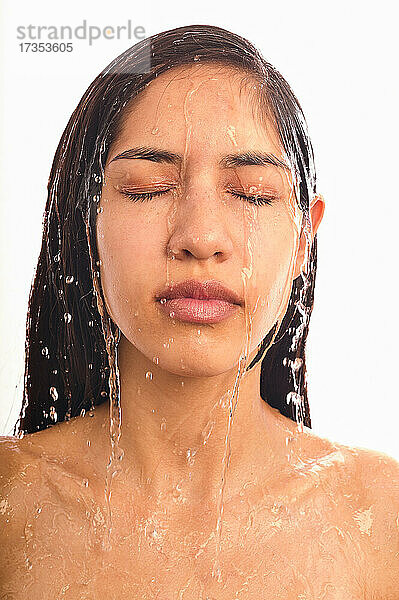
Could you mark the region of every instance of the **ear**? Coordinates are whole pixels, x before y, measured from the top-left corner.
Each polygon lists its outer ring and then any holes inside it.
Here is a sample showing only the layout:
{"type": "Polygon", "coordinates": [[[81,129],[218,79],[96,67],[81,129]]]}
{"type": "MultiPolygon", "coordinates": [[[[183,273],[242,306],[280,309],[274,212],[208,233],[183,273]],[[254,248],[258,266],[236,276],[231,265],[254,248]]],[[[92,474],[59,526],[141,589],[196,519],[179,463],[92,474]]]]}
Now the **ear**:
{"type": "MultiPolygon", "coordinates": [[[[325,208],[325,202],[321,194],[316,194],[313,198],[310,204],[310,215],[312,227],[311,235],[312,239],[312,243],[320,223],[323,217],[325,208]]],[[[302,228],[300,239],[293,279],[295,279],[299,276],[305,259],[306,241],[306,237],[302,228]]]]}

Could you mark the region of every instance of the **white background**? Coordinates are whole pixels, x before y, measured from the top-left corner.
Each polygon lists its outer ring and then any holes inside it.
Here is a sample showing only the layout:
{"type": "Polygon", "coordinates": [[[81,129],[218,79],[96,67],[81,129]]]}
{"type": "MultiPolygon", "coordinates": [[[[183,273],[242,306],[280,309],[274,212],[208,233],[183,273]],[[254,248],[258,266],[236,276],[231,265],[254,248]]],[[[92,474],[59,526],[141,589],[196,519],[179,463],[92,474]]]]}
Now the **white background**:
{"type": "Polygon", "coordinates": [[[222,0],[180,4],[175,2],[78,2],[58,3],[3,0],[1,20],[1,101],[0,310],[0,434],[10,434],[19,412],[22,394],[25,325],[28,294],[41,243],[42,217],[46,199],[46,186],[54,153],[67,121],[89,83],[111,60],[135,42],[124,37],[120,40],[75,41],[72,54],[21,53],[15,29],[20,25],[68,25],[76,28],[86,18],[88,25],[108,26],[126,25],[128,19],[145,28],[146,36],[178,26],[213,23],[248,38],[290,83],[304,110],[315,152],[319,192],[325,196],[326,210],[318,232],[318,265],[314,307],[307,346],[309,398],[313,430],[316,434],[343,443],[374,449],[399,459],[399,395],[397,382],[399,325],[397,316],[398,238],[399,203],[396,183],[398,154],[398,52],[394,3],[295,1],[235,4],[222,0]]]}

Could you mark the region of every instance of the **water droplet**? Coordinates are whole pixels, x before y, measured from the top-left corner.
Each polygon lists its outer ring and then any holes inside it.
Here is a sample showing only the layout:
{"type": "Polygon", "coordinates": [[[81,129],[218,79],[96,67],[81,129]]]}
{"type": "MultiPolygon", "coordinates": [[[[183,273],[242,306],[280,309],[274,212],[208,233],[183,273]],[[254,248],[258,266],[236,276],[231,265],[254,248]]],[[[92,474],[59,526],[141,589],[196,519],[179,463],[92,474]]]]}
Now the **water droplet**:
{"type": "Polygon", "coordinates": [[[151,132],[154,136],[155,135],[159,132],[159,128],[158,127],[154,127],[151,132]]]}
{"type": "Polygon", "coordinates": [[[294,361],[291,362],[291,366],[294,371],[297,371],[302,367],[303,361],[301,358],[297,357],[294,361]]]}
{"type": "Polygon", "coordinates": [[[91,319],[88,323],[89,328],[90,327],[93,327],[94,323],[91,319]]]}
{"type": "Polygon", "coordinates": [[[161,304],[165,304],[167,301],[167,299],[165,298],[161,298],[160,301],[161,304]]]}
{"type": "Polygon", "coordinates": [[[50,409],[50,417],[55,423],[57,420],[57,413],[54,406],[51,406],[50,409]]]}
{"type": "Polygon", "coordinates": [[[97,214],[103,213],[103,207],[98,207],[97,210],[97,214]]]}
{"type": "Polygon", "coordinates": [[[42,350],[42,355],[44,356],[48,356],[48,348],[46,347],[45,346],[42,350]]]}
{"type": "Polygon", "coordinates": [[[202,431],[203,443],[204,446],[210,436],[213,429],[214,423],[214,421],[209,421],[205,427],[202,431]]]}
{"type": "Polygon", "coordinates": [[[64,319],[66,323],[70,323],[72,319],[72,317],[70,313],[65,313],[64,315],[64,319]]]}
{"type": "Polygon", "coordinates": [[[302,397],[297,393],[292,391],[288,393],[286,397],[286,403],[288,404],[291,402],[295,403],[293,404],[299,406],[300,406],[302,397]]]}
{"type": "Polygon", "coordinates": [[[65,280],[67,284],[69,284],[73,282],[74,281],[74,277],[72,275],[68,275],[65,280]]]}
{"type": "Polygon", "coordinates": [[[146,374],[146,378],[147,380],[151,380],[153,379],[153,375],[152,372],[148,371],[146,374]]]}
{"type": "Polygon", "coordinates": [[[54,387],[50,387],[49,393],[53,400],[56,402],[58,398],[58,393],[56,388],[54,387]]]}
{"type": "Polygon", "coordinates": [[[188,449],[186,453],[187,460],[190,465],[193,465],[194,463],[194,458],[197,452],[197,450],[188,449]]]}
{"type": "Polygon", "coordinates": [[[154,355],[153,359],[152,359],[155,364],[159,364],[159,357],[155,356],[154,355]]]}
{"type": "Polygon", "coordinates": [[[54,262],[59,262],[60,258],[60,253],[57,253],[54,257],[54,262]]]}
{"type": "Polygon", "coordinates": [[[172,310],[169,314],[172,319],[175,315],[175,312],[173,311],[172,310]]]}
{"type": "Polygon", "coordinates": [[[165,419],[163,419],[160,425],[160,427],[161,431],[165,431],[166,429],[166,423],[165,419]]]}

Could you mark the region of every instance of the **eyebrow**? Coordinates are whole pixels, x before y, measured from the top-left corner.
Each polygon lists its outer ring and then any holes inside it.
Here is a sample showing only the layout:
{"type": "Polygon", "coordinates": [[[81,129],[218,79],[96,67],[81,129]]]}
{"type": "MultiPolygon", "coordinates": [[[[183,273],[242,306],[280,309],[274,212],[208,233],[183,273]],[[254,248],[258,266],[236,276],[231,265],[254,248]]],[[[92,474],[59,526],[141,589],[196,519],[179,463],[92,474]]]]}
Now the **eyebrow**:
{"type": "MultiPolygon", "coordinates": [[[[229,154],[224,156],[220,159],[219,164],[222,168],[231,168],[243,166],[263,166],[272,165],[281,169],[290,170],[289,166],[283,161],[272,153],[259,152],[255,151],[248,151],[243,153],[229,154]]],[[[170,151],[149,147],[138,147],[126,150],[113,158],[110,162],[123,159],[143,159],[158,163],[162,162],[177,165],[183,161],[183,156],[179,154],[170,151]]]]}

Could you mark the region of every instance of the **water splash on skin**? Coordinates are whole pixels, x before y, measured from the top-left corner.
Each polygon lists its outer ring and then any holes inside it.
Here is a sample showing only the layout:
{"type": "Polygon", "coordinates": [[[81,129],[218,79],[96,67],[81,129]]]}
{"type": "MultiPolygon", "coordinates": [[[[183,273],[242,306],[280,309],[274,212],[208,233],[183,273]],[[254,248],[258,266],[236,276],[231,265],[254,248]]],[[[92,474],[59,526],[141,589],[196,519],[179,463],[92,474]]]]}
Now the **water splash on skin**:
{"type": "MultiPolygon", "coordinates": [[[[231,431],[235,412],[239,396],[240,385],[242,378],[245,374],[251,341],[252,333],[252,318],[248,309],[248,289],[247,282],[252,276],[253,255],[251,241],[247,233],[247,225],[252,223],[252,219],[256,213],[255,207],[247,206],[243,205],[244,229],[246,240],[245,246],[249,256],[249,267],[243,267],[241,273],[243,283],[244,293],[245,321],[246,337],[244,350],[240,357],[239,364],[232,395],[229,395],[229,412],[227,432],[225,440],[225,450],[222,462],[222,469],[221,482],[218,499],[217,510],[216,541],[216,555],[212,571],[212,576],[216,578],[218,582],[222,582],[222,577],[220,565],[221,540],[222,532],[223,504],[225,484],[226,484],[227,470],[230,463],[231,453],[231,431]],[[249,219],[244,218],[249,214],[249,219]]],[[[235,137],[233,139],[236,146],[235,137]]]]}
{"type": "Polygon", "coordinates": [[[374,518],[372,512],[372,506],[367,509],[361,510],[356,511],[353,518],[357,523],[361,532],[369,536],[371,535],[372,526],[374,518]]]}
{"type": "MultiPolygon", "coordinates": [[[[248,315],[246,310],[246,342],[245,349],[240,359],[237,373],[233,389],[232,395],[228,394],[229,398],[229,405],[227,431],[225,438],[225,444],[224,455],[222,461],[222,467],[221,480],[217,502],[216,537],[216,556],[212,571],[212,577],[216,578],[218,582],[222,582],[222,576],[220,566],[220,555],[221,545],[224,491],[225,487],[228,467],[230,463],[231,449],[231,430],[239,393],[240,382],[245,370],[250,342],[251,336],[251,327],[248,328],[248,315]]],[[[217,77],[204,78],[197,86],[193,85],[191,90],[187,92],[183,106],[186,129],[185,144],[181,174],[181,178],[184,179],[187,155],[189,151],[192,125],[189,113],[188,105],[192,97],[198,90],[203,85],[209,81],[217,81],[217,77]]],[[[174,201],[170,210],[167,216],[168,232],[172,231],[176,213],[178,208],[177,201],[177,192],[175,189],[174,194],[174,201]]],[[[209,420],[202,433],[203,437],[203,444],[205,445],[212,431],[215,421],[209,420]]],[[[174,257],[173,249],[168,254],[166,261],[166,267],[167,285],[170,285],[171,281],[169,270],[169,258],[173,261],[174,257]]],[[[197,450],[191,449],[187,457],[189,464],[193,464],[195,455],[197,450]]],[[[227,132],[233,144],[237,145],[235,138],[235,132],[233,126],[227,132]]],[[[248,272],[243,272],[244,288],[245,290],[245,277],[251,277],[252,268],[248,272]]]]}
{"type": "Polygon", "coordinates": [[[98,309],[101,319],[102,328],[106,346],[110,370],[109,379],[110,396],[109,403],[110,431],[111,453],[106,471],[106,485],[105,492],[107,508],[107,539],[104,544],[104,550],[111,551],[112,516],[112,512],[110,500],[111,496],[111,487],[112,479],[121,471],[121,466],[120,462],[123,458],[124,452],[119,443],[121,432],[120,380],[118,364],[117,341],[113,334],[109,317],[106,311],[102,298],[99,281],[99,272],[93,269],[94,260],[90,240],[89,217],[86,221],[86,232],[88,243],[94,290],[98,309]]]}
{"type": "Polygon", "coordinates": [[[231,451],[231,429],[239,395],[239,388],[241,379],[245,371],[247,360],[247,351],[240,357],[239,367],[233,390],[232,396],[229,396],[229,411],[228,426],[225,441],[225,450],[222,462],[222,472],[217,507],[216,542],[216,555],[212,571],[212,576],[216,578],[218,582],[222,582],[222,575],[220,565],[220,558],[221,544],[224,492],[228,467],[230,463],[231,451]]]}
{"type": "MultiPolygon", "coordinates": [[[[242,268],[242,277],[245,301],[246,338],[244,346],[239,362],[232,393],[228,395],[229,407],[227,429],[222,467],[221,480],[217,502],[217,515],[215,536],[216,550],[216,556],[211,575],[219,582],[223,581],[220,566],[220,559],[223,517],[224,493],[231,454],[231,432],[238,400],[241,381],[245,374],[249,352],[251,346],[252,326],[252,320],[258,306],[259,295],[252,316],[248,309],[248,283],[253,277],[253,249],[257,232],[256,227],[257,223],[256,219],[257,211],[255,206],[244,206],[243,211],[243,225],[245,233],[247,256],[245,260],[246,266],[242,268]]],[[[188,107],[191,98],[203,83],[213,78],[208,78],[187,92],[183,108],[186,124],[186,133],[185,146],[181,177],[184,178],[186,159],[189,150],[192,127],[188,107]]],[[[289,272],[285,284],[285,295],[281,300],[278,312],[278,323],[280,325],[289,301],[291,290],[288,284],[292,273],[295,256],[294,251],[291,261],[289,272]]],[[[291,192],[287,207],[291,214],[295,229],[299,232],[301,215],[295,202],[294,187],[290,179],[291,192]]],[[[178,207],[177,198],[178,190],[174,189],[172,205],[167,215],[168,233],[172,232],[178,207]]],[[[170,261],[176,259],[173,250],[169,249],[166,258],[166,274],[167,286],[172,283],[170,275],[170,261]]],[[[287,399],[300,407],[302,400],[296,392],[300,385],[294,378],[294,389],[287,399]]],[[[203,443],[205,444],[212,432],[215,421],[210,419],[203,431],[203,443]]],[[[233,146],[237,147],[236,133],[233,127],[228,127],[226,134],[233,146]]],[[[189,465],[193,464],[197,450],[193,448],[187,451],[187,458],[189,465]]],[[[297,361],[292,361],[292,373],[296,374],[300,366],[297,361]]],[[[297,414],[297,421],[300,425],[303,416],[298,407],[297,414]]],[[[278,326],[269,345],[264,351],[263,357],[274,340],[278,330],[278,326]]],[[[153,134],[157,134],[159,130],[154,123],[153,134]]],[[[168,341],[164,343],[165,347],[169,347],[168,341]]],[[[252,287],[256,286],[256,282],[252,282],[252,287]]],[[[173,315],[170,315],[175,326],[173,315]]],[[[299,333],[296,339],[301,337],[299,333]]],[[[297,186],[296,192],[300,191],[297,186]]]]}
{"type": "MultiPolygon", "coordinates": [[[[109,404],[111,453],[106,471],[106,513],[97,505],[87,514],[96,537],[107,539],[99,551],[114,549],[118,551],[117,561],[112,565],[110,554],[108,566],[114,570],[114,577],[125,577],[126,587],[114,590],[118,595],[148,598],[166,598],[174,595],[182,600],[192,597],[209,600],[221,597],[240,600],[250,596],[256,598],[263,597],[265,588],[279,597],[294,597],[294,590],[284,586],[296,584],[295,597],[301,600],[332,597],[340,593],[334,579],[334,571],[344,570],[356,551],[356,563],[360,563],[356,532],[372,543],[375,513],[373,506],[360,504],[355,492],[341,495],[349,500],[351,514],[345,527],[333,516],[311,531],[306,525],[318,525],[324,515],[317,505],[313,511],[309,503],[300,505],[300,498],[264,486],[262,499],[250,495],[250,490],[260,483],[248,474],[238,500],[248,506],[239,528],[240,546],[224,513],[224,500],[228,483],[233,426],[236,422],[240,388],[245,378],[248,358],[252,350],[254,315],[265,305],[258,294],[253,308],[249,309],[251,297],[257,290],[254,253],[257,241],[257,207],[243,205],[242,231],[245,241],[245,254],[241,274],[245,304],[245,335],[232,388],[216,400],[201,431],[199,443],[184,447],[177,443],[173,451],[186,461],[190,479],[204,446],[209,443],[218,425],[217,407],[226,408],[226,429],[216,510],[216,527],[213,522],[214,506],[201,523],[209,518],[213,531],[193,531],[190,524],[182,537],[173,538],[168,523],[168,509],[177,507],[181,516],[191,506],[185,492],[186,475],[178,481],[171,481],[167,491],[158,494],[156,507],[151,513],[137,516],[134,527],[130,528],[132,521],[122,520],[121,532],[115,526],[118,507],[111,504],[112,479],[120,472],[124,452],[119,445],[122,424],[118,359],[118,339],[104,305],[98,270],[101,262],[95,261],[90,244],[90,218],[86,222],[94,294],[99,314],[109,363],[109,404]],[[137,565],[143,588],[136,591],[137,582],[132,580],[132,565],[137,565]],[[113,529],[123,542],[130,537],[131,543],[118,547],[111,535],[113,529]],[[316,569],[321,565],[326,572],[324,581],[316,569]],[[215,591],[212,579],[224,584],[215,591]],[[338,564],[338,554],[343,555],[344,561],[338,564]],[[301,562],[308,549],[310,557],[301,562]],[[295,528],[298,536],[289,537],[295,528]],[[207,568],[201,572],[201,560],[207,568]],[[262,529],[256,529],[258,522],[262,522],[262,529]],[[313,582],[320,578],[320,588],[313,582]],[[330,545],[334,535],[338,542],[330,545]],[[211,574],[208,567],[214,559],[211,574]],[[237,576],[231,584],[230,575],[237,576]],[[157,561],[154,575],[154,556],[157,561]],[[274,543],[278,533],[279,544],[274,543]],[[147,553],[147,547],[156,553],[147,553]],[[261,587],[254,591],[257,582],[261,587]]],[[[303,387],[303,361],[298,355],[303,334],[311,316],[305,298],[310,286],[312,234],[309,216],[298,209],[297,200],[300,196],[299,183],[300,176],[292,149],[287,154],[280,148],[291,168],[295,183],[290,182],[290,196],[286,207],[292,219],[294,233],[299,243],[299,231],[305,236],[306,244],[303,269],[300,275],[303,284],[296,305],[301,324],[296,328],[288,327],[286,334],[292,340],[290,356],[282,359],[294,383],[285,401],[294,406],[298,433],[303,433],[304,399],[300,392],[303,387]]],[[[348,456],[339,449],[316,457],[294,453],[292,441],[298,442],[299,435],[292,435],[287,426],[285,442],[286,457],[290,464],[289,477],[304,480],[304,487],[313,490],[325,476],[326,487],[323,499],[333,506],[342,500],[338,489],[330,487],[337,466],[343,470],[348,456]]],[[[44,564],[48,557],[34,550],[36,542],[35,517],[49,511],[49,506],[35,507],[35,514],[28,516],[23,529],[23,537],[29,552],[29,557],[25,554],[25,565],[28,572],[39,562],[44,564]]],[[[79,591],[65,563],[65,574],[71,583],[60,582],[59,593],[63,596],[96,597],[106,592],[103,588],[107,575],[98,568],[100,587],[94,592],[83,584],[79,591]]],[[[285,291],[277,308],[277,327],[268,346],[264,349],[261,361],[278,336],[278,332],[290,298],[290,283],[297,246],[293,253],[286,278],[272,294],[281,293],[284,285],[285,291]]],[[[155,381],[160,357],[151,355],[150,370],[145,369],[136,396],[144,396],[142,389],[155,381]]],[[[73,528],[71,513],[65,513],[59,527],[51,527],[46,534],[53,537],[54,548],[65,542],[60,533],[67,533],[64,523],[73,528]]],[[[188,104],[199,86],[187,93],[184,106],[187,129],[183,166],[184,173],[192,128],[188,104]]],[[[174,188],[172,205],[167,215],[168,233],[173,230],[178,208],[178,190],[174,188]]],[[[56,402],[58,398],[57,387],[46,389],[52,400],[49,412],[45,414],[53,423],[57,422],[56,402]]],[[[165,266],[167,285],[173,283],[171,275],[176,257],[172,251],[166,256],[165,266]]],[[[171,426],[161,414],[158,427],[166,439],[170,434],[171,426]]],[[[87,478],[76,483],[70,498],[70,506],[77,495],[76,490],[78,485],[85,491],[90,487],[87,478]]],[[[14,509],[8,498],[0,498],[0,515],[14,509]]],[[[236,131],[232,125],[225,132],[233,147],[237,147],[236,131]]],[[[135,489],[122,509],[122,516],[138,499],[135,489]]],[[[311,160],[311,173],[306,182],[310,199],[312,197],[313,165],[311,160]]],[[[44,339],[40,344],[43,360],[51,359],[44,339]]],[[[103,209],[97,208],[100,194],[91,198],[94,213],[101,214],[103,209]]],[[[61,325],[66,328],[74,315],[65,310],[61,325]]],[[[204,329],[195,331],[195,340],[200,345],[205,338],[204,329]]],[[[166,351],[173,347],[174,337],[162,340],[166,351]]],[[[78,564],[79,577],[88,568],[89,560],[86,554],[87,563],[78,564]]],[[[59,495],[65,492],[65,478],[60,478],[59,495]]],[[[65,284],[77,283],[71,275],[66,275],[65,284]]],[[[58,252],[51,260],[60,265],[61,256],[58,252]]],[[[95,183],[102,183],[101,175],[93,174],[95,183]]],[[[151,133],[158,136],[159,128],[154,124],[151,133]]],[[[24,498],[29,498],[31,490],[26,486],[24,498]]],[[[81,529],[72,541],[83,538],[81,529]]],[[[186,382],[176,385],[177,395],[186,382]]],[[[18,474],[23,480],[27,476],[22,469],[18,474]]],[[[61,288],[59,294],[60,302],[65,302],[61,288]]],[[[182,360],[181,370],[190,369],[182,360]]],[[[56,573],[61,582],[62,566],[56,573]]],[[[171,480],[168,473],[163,473],[165,481],[171,480]]],[[[141,482],[152,482],[142,475],[141,482]]],[[[172,327],[177,324],[170,313],[172,327]]],[[[148,411],[160,412],[150,405],[148,411]]],[[[355,596],[349,592],[338,597],[355,596]]],[[[93,579],[98,576],[95,564],[93,579]]],[[[65,556],[71,548],[66,544],[65,556]]],[[[94,321],[89,321],[89,327],[94,327],[94,321]]],[[[87,439],[84,447],[92,445],[87,439]]],[[[395,522],[399,528],[399,515],[395,522]]],[[[100,393],[106,399],[107,392],[100,393]]],[[[53,485],[56,477],[50,477],[53,485]]]]}
{"type": "MultiPolygon", "coordinates": [[[[253,249],[255,244],[257,207],[246,205],[243,209],[243,226],[245,234],[245,247],[247,256],[241,273],[245,300],[245,321],[246,333],[244,345],[239,361],[233,389],[217,402],[214,407],[221,401],[228,403],[228,417],[223,456],[221,478],[217,502],[217,519],[214,534],[201,545],[206,546],[210,540],[214,540],[216,545],[216,557],[212,570],[212,575],[219,583],[223,581],[220,560],[223,520],[224,495],[231,455],[231,434],[239,395],[240,385],[245,374],[251,345],[253,316],[258,308],[260,295],[251,314],[248,309],[249,289],[255,287],[253,267],[253,249]]],[[[112,330],[110,320],[106,311],[100,290],[98,262],[95,266],[90,241],[89,219],[86,220],[86,228],[91,264],[94,292],[101,321],[110,368],[109,378],[110,400],[109,404],[110,414],[110,428],[111,454],[107,468],[105,493],[107,505],[106,524],[105,530],[108,534],[108,540],[104,547],[105,551],[111,549],[111,533],[113,525],[111,506],[111,485],[113,478],[120,470],[123,451],[119,446],[121,431],[120,386],[118,365],[117,342],[112,330]]],[[[202,431],[202,441],[198,449],[194,445],[184,451],[189,466],[193,466],[199,448],[207,443],[216,423],[211,410],[208,421],[202,431]]],[[[187,93],[184,107],[186,122],[186,140],[183,164],[183,178],[190,141],[192,125],[190,121],[187,105],[191,97],[200,86],[187,93]]],[[[145,525],[141,533],[161,549],[163,540],[159,526],[155,524],[151,531],[145,525]]],[[[294,386],[290,399],[301,406],[301,397],[295,398],[300,383],[296,376],[301,367],[297,359],[289,362],[293,374],[294,386]]],[[[179,190],[173,189],[174,200],[167,216],[168,231],[172,231],[178,207],[177,198],[179,190]]],[[[170,273],[170,261],[175,260],[175,254],[171,251],[167,254],[165,263],[167,285],[172,283],[170,273]]],[[[186,499],[177,484],[173,501],[185,505],[186,499]]],[[[289,294],[282,298],[278,313],[280,318],[284,313],[289,299],[289,294]]],[[[237,146],[235,129],[231,126],[226,133],[233,145],[237,146]]],[[[293,220],[298,219],[297,208],[287,205],[292,212],[293,220]]],[[[167,431],[167,422],[163,419],[160,424],[161,431],[167,431]]],[[[189,580],[179,593],[183,597],[190,584],[189,580]]],[[[299,330],[293,340],[293,346],[302,337],[299,330]]],[[[169,338],[165,343],[168,350],[174,338],[169,338]]],[[[153,374],[149,370],[146,375],[146,380],[152,380],[153,374]]],[[[156,136],[160,130],[154,125],[152,132],[156,136]]],[[[278,331],[278,326],[269,345],[273,343],[278,331]]],[[[301,422],[301,414],[299,408],[297,420],[301,422]]],[[[245,580],[243,586],[237,593],[236,597],[246,586],[245,580]]],[[[158,357],[154,357],[153,362],[157,365],[159,361],[158,357]]],[[[171,313],[172,325],[176,324],[171,313]]],[[[94,204],[97,213],[102,212],[94,204]]],[[[306,319],[306,313],[302,311],[302,317],[306,319]]],[[[298,310],[303,308],[299,302],[298,310]]],[[[200,329],[198,340],[200,344],[200,329]]]]}

